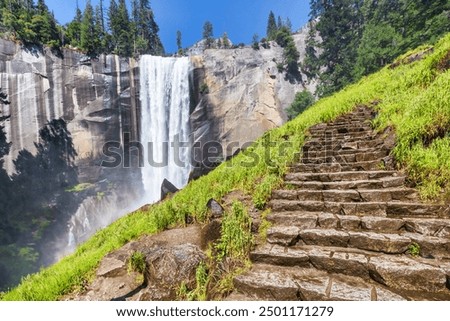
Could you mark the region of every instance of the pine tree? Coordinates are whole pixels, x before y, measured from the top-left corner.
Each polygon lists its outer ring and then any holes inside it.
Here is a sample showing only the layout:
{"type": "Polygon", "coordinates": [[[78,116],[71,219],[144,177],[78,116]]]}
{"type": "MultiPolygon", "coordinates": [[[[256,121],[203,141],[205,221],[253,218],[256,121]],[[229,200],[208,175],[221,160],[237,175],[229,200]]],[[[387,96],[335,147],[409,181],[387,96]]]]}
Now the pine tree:
{"type": "Polygon", "coordinates": [[[319,89],[319,93],[322,97],[328,95],[344,87],[353,81],[353,71],[355,63],[357,59],[357,50],[363,31],[363,21],[361,11],[361,6],[364,0],[332,0],[334,1],[324,2],[323,12],[316,26],[322,38],[321,47],[323,51],[320,57],[321,63],[326,67],[325,71],[321,74],[321,85],[319,89]]]}
{"type": "Polygon", "coordinates": [[[32,17],[32,24],[34,32],[35,32],[40,43],[47,45],[55,49],[60,47],[61,43],[57,26],[56,20],[50,12],[47,7],[44,0],[38,0],[37,5],[37,10],[36,14],[32,17]]]}
{"type": "Polygon", "coordinates": [[[133,42],[133,37],[131,28],[131,24],[128,11],[125,0],[119,0],[118,5],[115,0],[111,0],[110,8],[109,13],[109,21],[113,44],[114,49],[114,53],[122,56],[129,57],[132,55],[134,45],[133,42]]]}
{"type": "Polygon", "coordinates": [[[81,36],[81,28],[82,18],[83,16],[81,11],[77,5],[77,7],[75,17],[67,26],[65,35],[66,37],[66,42],[72,46],[74,47],[78,47],[80,46],[81,36]]]}
{"type": "Polygon", "coordinates": [[[396,57],[400,54],[400,46],[402,39],[399,33],[391,26],[385,23],[377,24],[370,23],[365,26],[362,38],[358,48],[358,55],[354,73],[354,79],[358,79],[365,75],[375,72],[381,67],[392,61],[396,57]]]}
{"type": "Polygon", "coordinates": [[[85,10],[84,12],[80,30],[81,34],[80,46],[89,56],[93,57],[97,56],[100,52],[100,38],[99,29],[96,25],[94,10],[91,4],[90,0],[88,0],[86,4],[85,10]]]}
{"type": "Polygon", "coordinates": [[[278,29],[277,26],[274,13],[271,11],[270,10],[267,26],[267,39],[270,40],[274,40],[275,36],[276,33],[278,29]]]}
{"type": "Polygon", "coordinates": [[[99,21],[100,22],[99,26],[100,26],[102,34],[104,34],[106,31],[104,20],[104,9],[103,0],[100,0],[99,4],[96,8],[96,13],[97,25],[99,21]]]}
{"type": "Polygon", "coordinates": [[[148,41],[143,40],[139,37],[138,26],[140,18],[139,17],[139,9],[138,0],[131,0],[131,26],[133,37],[133,52],[136,56],[138,53],[138,48],[140,48],[140,50],[147,45],[148,41]]]}
{"type": "Polygon", "coordinates": [[[109,52],[108,49],[107,38],[107,34],[104,28],[103,10],[102,9],[101,5],[97,5],[95,9],[95,32],[98,36],[98,49],[97,53],[105,53],[109,52]]]}
{"type": "Polygon", "coordinates": [[[232,46],[231,45],[227,32],[224,32],[223,36],[222,37],[222,41],[223,47],[224,49],[228,49],[232,46]]]}
{"type": "Polygon", "coordinates": [[[203,38],[205,41],[205,47],[206,49],[211,48],[214,42],[213,33],[213,26],[211,22],[210,21],[206,21],[203,27],[203,38]]]}
{"type": "Polygon", "coordinates": [[[290,107],[286,110],[289,118],[290,120],[294,118],[305,111],[307,108],[314,104],[315,100],[314,96],[309,92],[305,90],[297,93],[295,97],[294,101],[290,107]]]}
{"type": "Polygon", "coordinates": [[[180,30],[178,30],[177,33],[176,41],[177,45],[178,53],[179,55],[183,55],[182,40],[182,34],[180,30]]]}
{"type": "Polygon", "coordinates": [[[292,23],[289,17],[287,17],[286,20],[285,25],[288,29],[291,33],[292,31],[292,23]]]}
{"type": "Polygon", "coordinates": [[[110,4],[108,12],[108,27],[111,34],[110,45],[112,51],[116,51],[117,49],[118,36],[117,35],[117,29],[116,31],[118,24],[117,20],[118,12],[118,6],[116,1],[114,0],[110,0],[110,4]]]}
{"type": "Polygon", "coordinates": [[[322,0],[310,0],[310,12],[309,16],[311,21],[317,19],[323,13],[324,9],[324,1],[322,0]]]}
{"type": "Polygon", "coordinates": [[[139,0],[138,5],[136,26],[137,38],[140,44],[141,44],[138,48],[138,53],[143,54],[160,55],[164,54],[164,48],[158,34],[159,32],[159,28],[154,18],[154,14],[150,4],[149,0],[139,0]]]}
{"type": "Polygon", "coordinates": [[[277,21],[277,28],[278,30],[282,28],[284,26],[281,16],[278,16],[277,21]]]}
{"type": "Polygon", "coordinates": [[[305,54],[305,58],[302,64],[302,71],[310,78],[317,76],[319,72],[320,66],[320,61],[319,56],[317,50],[319,48],[319,44],[316,39],[316,35],[317,31],[315,22],[311,20],[308,24],[309,30],[306,42],[305,54]]]}

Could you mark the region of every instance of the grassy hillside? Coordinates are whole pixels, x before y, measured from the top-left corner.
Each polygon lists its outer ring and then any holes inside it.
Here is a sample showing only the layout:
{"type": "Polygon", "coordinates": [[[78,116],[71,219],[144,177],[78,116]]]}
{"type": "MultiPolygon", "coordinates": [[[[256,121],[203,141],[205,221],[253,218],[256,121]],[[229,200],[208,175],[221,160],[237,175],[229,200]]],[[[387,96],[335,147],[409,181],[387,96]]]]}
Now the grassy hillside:
{"type": "Polygon", "coordinates": [[[207,213],[206,203],[211,198],[219,199],[237,189],[252,196],[255,206],[262,209],[273,189],[279,185],[288,165],[293,162],[302,145],[308,128],[315,124],[329,121],[344,113],[351,111],[355,106],[376,101],[379,115],[375,122],[380,130],[392,126],[397,132],[398,144],[394,151],[400,166],[406,170],[411,180],[416,183],[425,199],[450,198],[450,71],[450,35],[446,35],[431,51],[423,47],[398,58],[395,69],[387,67],[334,95],[318,102],[298,117],[280,128],[268,132],[252,146],[232,160],[222,164],[207,176],[191,183],[171,199],[151,207],[147,211],[132,213],[96,234],[72,255],[37,274],[25,278],[18,287],[3,295],[3,300],[54,300],[85,282],[105,254],[144,234],[154,233],[175,224],[181,224],[188,214],[200,221],[204,220],[207,213]],[[418,60],[410,59],[415,53],[427,52],[418,60]]]}

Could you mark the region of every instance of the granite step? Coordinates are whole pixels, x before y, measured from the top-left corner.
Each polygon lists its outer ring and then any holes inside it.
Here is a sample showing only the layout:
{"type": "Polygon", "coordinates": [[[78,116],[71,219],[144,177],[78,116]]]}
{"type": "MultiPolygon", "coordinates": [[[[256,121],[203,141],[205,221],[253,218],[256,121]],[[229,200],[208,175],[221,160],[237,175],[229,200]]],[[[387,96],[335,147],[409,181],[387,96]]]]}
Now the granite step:
{"type": "Polygon", "coordinates": [[[252,270],[244,274],[234,278],[234,285],[238,291],[248,297],[253,297],[259,300],[280,301],[375,301],[403,301],[407,299],[389,290],[385,287],[375,282],[368,282],[359,278],[350,276],[329,274],[315,269],[294,268],[284,267],[274,267],[269,265],[259,264],[254,266],[252,270]]]}
{"type": "Polygon", "coordinates": [[[449,205],[420,203],[417,190],[407,187],[405,175],[398,171],[384,171],[385,163],[389,158],[391,145],[383,135],[373,130],[370,120],[375,117],[375,112],[361,106],[353,112],[339,117],[333,122],[315,125],[308,130],[307,139],[300,153],[296,155],[297,163],[290,167],[283,188],[273,191],[269,205],[271,212],[265,217],[271,225],[267,231],[266,242],[257,246],[250,254],[253,265],[249,271],[233,279],[236,290],[233,294],[236,299],[275,300],[279,301],[292,300],[351,300],[450,300],[450,209],[449,205]]]}
{"type": "Polygon", "coordinates": [[[334,155],[318,156],[314,155],[314,152],[309,152],[303,153],[301,161],[304,164],[316,164],[333,163],[338,162],[342,164],[348,163],[352,163],[369,161],[373,161],[377,160],[380,161],[384,158],[390,154],[387,150],[379,150],[368,152],[338,153],[339,151],[330,152],[334,155]]]}
{"type": "Polygon", "coordinates": [[[379,202],[402,201],[411,201],[418,198],[418,194],[416,190],[411,188],[386,188],[384,189],[360,189],[338,190],[274,190],[272,193],[272,200],[282,199],[287,200],[301,200],[331,202],[379,202]]]}
{"type": "Polygon", "coordinates": [[[291,169],[292,172],[299,172],[322,173],[342,172],[353,171],[375,171],[383,168],[384,164],[383,159],[362,162],[344,163],[337,162],[333,163],[313,164],[297,164],[292,166],[291,169]]]}
{"type": "Polygon", "coordinates": [[[394,233],[411,233],[415,235],[414,237],[426,236],[450,239],[450,220],[442,219],[410,218],[394,218],[382,217],[360,216],[350,216],[319,212],[278,212],[268,214],[267,219],[272,225],[272,228],[278,228],[278,226],[288,226],[292,228],[309,229],[316,229],[320,228],[329,229],[334,229],[346,231],[364,231],[394,233]]]}
{"type": "Polygon", "coordinates": [[[369,139],[373,139],[376,134],[372,131],[364,131],[362,132],[338,133],[329,132],[317,133],[310,133],[308,136],[309,139],[314,140],[321,140],[319,139],[328,140],[339,140],[358,139],[362,139],[360,138],[369,139]]]}
{"type": "Polygon", "coordinates": [[[330,126],[324,127],[310,128],[308,131],[310,135],[317,135],[342,134],[352,135],[355,133],[359,133],[363,132],[368,133],[373,133],[373,131],[372,127],[368,125],[364,125],[360,124],[361,125],[347,126],[330,126]]]}
{"type": "Polygon", "coordinates": [[[415,218],[443,218],[448,216],[444,206],[419,203],[405,202],[337,202],[311,201],[278,200],[272,200],[268,203],[273,212],[289,211],[325,212],[333,214],[359,216],[370,216],[398,218],[406,217],[415,218]]]}
{"type": "Polygon", "coordinates": [[[323,123],[310,127],[309,130],[334,130],[339,131],[349,129],[358,128],[362,128],[362,130],[373,130],[373,127],[369,121],[349,121],[351,122],[343,123],[333,123],[325,124],[323,123]]]}
{"type": "Polygon", "coordinates": [[[350,181],[373,180],[378,180],[387,178],[400,177],[405,177],[396,171],[379,171],[362,171],[356,172],[350,171],[346,172],[326,173],[288,173],[285,177],[285,181],[293,181],[304,182],[309,181],[324,182],[337,182],[350,181]]]}
{"type": "Polygon", "coordinates": [[[323,151],[327,150],[331,151],[336,150],[355,150],[371,148],[376,148],[384,145],[384,140],[380,138],[360,139],[362,138],[348,138],[343,140],[330,140],[320,139],[310,140],[306,142],[302,148],[303,151],[323,151]]]}
{"type": "MultiPolygon", "coordinates": [[[[303,230],[323,228],[326,229],[334,229],[346,231],[363,231],[400,233],[398,232],[403,231],[416,232],[408,228],[408,224],[412,224],[410,220],[394,219],[384,217],[358,216],[350,216],[319,212],[279,212],[268,214],[267,219],[272,225],[272,229],[284,226],[289,226],[292,228],[298,228],[303,230]]],[[[450,228],[450,224],[437,223],[432,227],[428,228],[428,223],[423,225],[419,222],[414,222],[414,226],[416,230],[422,230],[422,235],[436,236],[436,231],[445,231],[438,235],[443,237],[449,235],[450,231],[446,231],[445,227],[450,228]]],[[[427,221],[424,219],[416,219],[418,220],[427,221]]]]}
{"type": "Polygon", "coordinates": [[[366,231],[361,231],[330,229],[323,228],[309,229],[300,228],[296,226],[281,226],[283,225],[270,228],[267,233],[267,240],[269,244],[273,244],[285,246],[302,245],[306,245],[324,247],[332,247],[353,248],[368,251],[390,254],[408,254],[413,246],[419,250],[419,255],[428,258],[439,258],[450,259],[450,239],[430,236],[419,235],[414,233],[404,232],[394,233],[366,231]]]}
{"type": "Polygon", "coordinates": [[[317,270],[329,274],[357,277],[365,283],[375,282],[393,289],[404,291],[429,292],[437,294],[437,296],[450,298],[450,291],[447,287],[447,279],[449,275],[445,265],[440,264],[438,260],[431,259],[415,258],[409,256],[375,253],[357,249],[346,248],[299,246],[286,248],[282,246],[267,244],[258,248],[251,253],[251,258],[255,265],[269,265],[274,272],[286,267],[302,271],[309,270],[312,275],[317,275],[317,270]]]}
{"type": "MultiPolygon", "coordinates": [[[[360,150],[356,149],[348,149],[332,150],[310,151],[304,151],[302,155],[302,158],[306,158],[327,157],[336,156],[353,155],[371,153],[378,152],[381,150],[378,148],[369,148],[367,149],[360,150]]],[[[385,153],[388,154],[387,150],[385,153]]]]}
{"type": "Polygon", "coordinates": [[[404,186],[406,179],[403,175],[399,177],[387,177],[382,179],[364,180],[334,182],[303,181],[286,181],[284,185],[285,187],[289,187],[289,189],[295,189],[318,190],[339,190],[362,189],[375,189],[392,188],[404,186]]]}

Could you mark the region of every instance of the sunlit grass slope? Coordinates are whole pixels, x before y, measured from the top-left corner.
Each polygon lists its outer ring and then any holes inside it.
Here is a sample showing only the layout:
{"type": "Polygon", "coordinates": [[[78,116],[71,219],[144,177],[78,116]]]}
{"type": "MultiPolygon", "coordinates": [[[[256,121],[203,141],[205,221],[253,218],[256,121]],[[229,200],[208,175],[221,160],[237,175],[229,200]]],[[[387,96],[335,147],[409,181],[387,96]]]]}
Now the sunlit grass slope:
{"type": "MultiPolygon", "coordinates": [[[[3,295],[3,300],[55,300],[84,283],[101,260],[107,253],[144,234],[155,233],[172,225],[182,223],[188,214],[200,221],[204,220],[207,213],[206,203],[211,198],[219,199],[234,190],[240,190],[251,195],[257,208],[263,208],[272,190],[280,184],[289,164],[293,162],[303,143],[307,129],[314,124],[330,121],[342,114],[350,111],[356,106],[377,101],[379,114],[376,123],[380,130],[390,125],[396,130],[398,143],[394,153],[401,167],[406,170],[411,180],[417,184],[424,198],[431,199],[450,197],[450,75],[449,68],[450,35],[447,35],[429,52],[421,60],[410,63],[410,52],[398,60],[406,62],[393,69],[387,67],[334,95],[319,101],[298,117],[280,128],[268,132],[252,146],[232,160],[224,163],[208,175],[190,183],[187,187],[171,199],[151,207],[147,211],[132,213],[99,232],[83,245],[72,255],[32,276],[26,277],[18,287],[3,295]]],[[[425,51],[425,48],[418,48],[415,53],[425,51]]]]}

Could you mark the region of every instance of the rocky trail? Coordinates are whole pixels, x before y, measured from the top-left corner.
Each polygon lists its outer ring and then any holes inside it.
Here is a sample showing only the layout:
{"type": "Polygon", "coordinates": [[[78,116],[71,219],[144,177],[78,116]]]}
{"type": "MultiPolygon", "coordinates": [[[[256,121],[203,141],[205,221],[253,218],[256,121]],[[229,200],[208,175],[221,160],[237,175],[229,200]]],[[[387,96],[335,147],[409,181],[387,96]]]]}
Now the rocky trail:
{"type": "Polygon", "coordinates": [[[408,187],[405,175],[401,172],[394,170],[390,153],[394,145],[394,136],[390,133],[377,133],[372,129],[371,122],[375,115],[371,109],[360,107],[353,112],[340,117],[333,122],[312,127],[302,151],[302,157],[286,176],[284,188],[273,192],[270,206],[272,210],[267,219],[273,224],[268,231],[266,243],[258,245],[251,254],[253,266],[250,271],[233,279],[236,290],[228,299],[235,300],[450,300],[450,225],[448,205],[423,203],[415,189],[408,187]]]}

